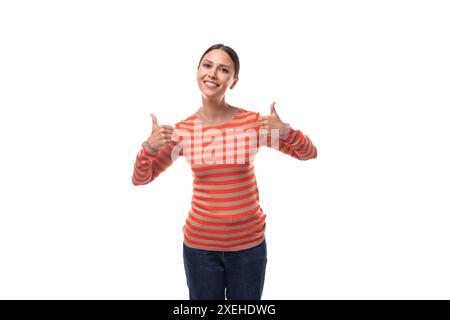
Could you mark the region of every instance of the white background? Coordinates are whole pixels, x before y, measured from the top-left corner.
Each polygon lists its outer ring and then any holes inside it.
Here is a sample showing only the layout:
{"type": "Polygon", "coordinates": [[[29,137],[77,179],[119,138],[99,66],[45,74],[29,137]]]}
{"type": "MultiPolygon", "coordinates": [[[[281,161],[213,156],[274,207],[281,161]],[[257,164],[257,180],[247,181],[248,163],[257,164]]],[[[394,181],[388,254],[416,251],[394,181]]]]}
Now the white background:
{"type": "Polygon", "coordinates": [[[450,50],[450,9],[447,1],[4,1],[0,2],[0,122],[1,155],[0,178],[0,299],[189,299],[182,258],[182,226],[189,210],[192,187],[192,172],[183,157],[149,185],[133,187],[131,177],[136,155],[151,129],[150,111],[156,114],[160,124],[173,124],[192,114],[202,103],[195,77],[197,64],[203,52],[212,44],[223,43],[236,49],[241,61],[240,79],[236,88],[226,93],[228,103],[267,114],[273,100],[282,119],[309,136],[318,148],[318,159],[300,161],[268,148],[261,149],[255,161],[261,204],[267,215],[268,264],[263,299],[450,299],[449,165],[450,50]]]}

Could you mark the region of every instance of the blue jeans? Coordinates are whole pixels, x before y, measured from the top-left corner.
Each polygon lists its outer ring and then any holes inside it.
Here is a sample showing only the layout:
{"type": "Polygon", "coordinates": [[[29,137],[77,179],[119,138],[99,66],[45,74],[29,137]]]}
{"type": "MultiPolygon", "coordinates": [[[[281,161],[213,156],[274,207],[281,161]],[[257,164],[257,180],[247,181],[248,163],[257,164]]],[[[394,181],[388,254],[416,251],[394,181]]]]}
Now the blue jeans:
{"type": "Polygon", "coordinates": [[[183,258],[189,294],[191,300],[224,300],[226,295],[227,300],[261,300],[263,290],[267,257],[266,241],[264,240],[261,244],[252,248],[234,252],[211,251],[192,248],[183,243],[183,258]]]}

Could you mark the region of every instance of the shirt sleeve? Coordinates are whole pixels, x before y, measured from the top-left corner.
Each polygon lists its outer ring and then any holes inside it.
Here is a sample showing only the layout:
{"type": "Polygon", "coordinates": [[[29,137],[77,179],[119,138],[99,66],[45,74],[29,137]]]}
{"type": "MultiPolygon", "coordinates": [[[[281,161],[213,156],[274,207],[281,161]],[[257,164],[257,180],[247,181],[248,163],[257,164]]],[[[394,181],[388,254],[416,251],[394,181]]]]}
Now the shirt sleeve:
{"type": "Polygon", "coordinates": [[[287,125],[287,127],[282,134],[274,136],[269,135],[268,140],[268,146],[281,152],[300,160],[308,160],[317,158],[317,149],[309,137],[302,132],[302,131],[298,129],[294,129],[287,125]]]}
{"type": "Polygon", "coordinates": [[[137,154],[134,166],[134,169],[132,177],[132,183],[135,185],[144,185],[151,182],[170,166],[180,155],[177,149],[173,150],[178,147],[178,141],[172,141],[158,149],[154,149],[144,142],[141,149],[137,154]]]}

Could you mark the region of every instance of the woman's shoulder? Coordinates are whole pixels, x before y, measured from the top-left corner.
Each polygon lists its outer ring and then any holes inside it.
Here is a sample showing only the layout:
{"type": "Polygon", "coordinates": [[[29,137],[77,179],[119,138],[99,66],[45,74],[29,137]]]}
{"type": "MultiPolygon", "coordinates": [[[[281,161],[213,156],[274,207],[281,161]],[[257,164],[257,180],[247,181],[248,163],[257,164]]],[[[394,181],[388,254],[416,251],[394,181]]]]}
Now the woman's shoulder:
{"type": "MultiPolygon", "coordinates": [[[[233,106],[236,110],[234,117],[233,115],[233,120],[236,121],[249,120],[253,119],[254,120],[258,118],[260,114],[258,113],[260,112],[253,111],[243,107],[233,106]]],[[[176,123],[176,128],[192,128],[195,122],[200,120],[198,113],[198,110],[195,111],[188,116],[181,120],[176,123]]]]}
{"type": "Polygon", "coordinates": [[[195,113],[192,113],[188,116],[179,121],[175,124],[176,128],[179,128],[187,125],[188,126],[192,126],[194,122],[198,117],[197,116],[197,112],[193,112],[195,113]]]}
{"type": "Polygon", "coordinates": [[[235,107],[238,109],[232,119],[231,124],[234,127],[238,126],[239,127],[247,127],[245,128],[253,127],[260,115],[259,113],[254,111],[247,108],[239,107],[235,107]]]}
{"type": "Polygon", "coordinates": [[[259,115],[259,113],[248,109],[247,108],[239,107],[235,107],[237,108],[237,112],[235,118],[239,119],[240,118],[254,117],[259,115]]]}

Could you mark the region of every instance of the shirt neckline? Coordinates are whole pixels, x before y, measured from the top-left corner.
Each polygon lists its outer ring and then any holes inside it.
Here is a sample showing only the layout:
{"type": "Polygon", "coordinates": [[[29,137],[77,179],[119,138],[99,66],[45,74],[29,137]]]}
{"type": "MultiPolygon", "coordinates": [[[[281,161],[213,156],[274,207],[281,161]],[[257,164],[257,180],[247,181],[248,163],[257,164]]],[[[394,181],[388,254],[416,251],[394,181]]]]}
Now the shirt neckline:
{"type": "Polygon", "coordinates": [[[234,106],[230,106],[234,109],[229,116],[225,119],[224,120],[215,122],[209,121],[205,118],[204,117],[201,112],[201,106],[195,113],[196,117],[206,124],[211,125],[219,125],[224,124],[229,122],[238,114],[239,108],[234,106]]]}

